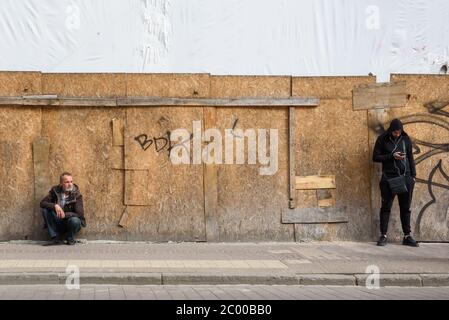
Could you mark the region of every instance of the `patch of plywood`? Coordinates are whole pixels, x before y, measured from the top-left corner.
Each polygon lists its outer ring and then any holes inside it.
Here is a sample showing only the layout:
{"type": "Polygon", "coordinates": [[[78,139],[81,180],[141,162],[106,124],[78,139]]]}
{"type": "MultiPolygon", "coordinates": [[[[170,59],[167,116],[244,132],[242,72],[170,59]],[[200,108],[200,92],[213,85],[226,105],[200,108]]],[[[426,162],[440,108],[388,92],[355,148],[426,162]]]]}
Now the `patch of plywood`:
{"type": "Polygon", "coordinates": [[[110,97],[122,97],[126,96],[126,74],[102,73],[83,74],[53,73],[42,73],[42,92],[48,94],[54,94],[65,97],[101,97],[105,98],[110,97]]]}
{"type": "Polygon", "coordinates": [[[222,98],[231,97],[235,98],[250,97],[273,97],[284,98],[290,96],[290,81],[291,77],[281,76],[211,76],[211,97],[216,98],[222,98]]]}
{"type": "Polygon", "coordinates": [[[333,175],[324,175],[316,176],[318,175],[314,175],[310,176],[297,176],[295,182],[295,188],[298,190],[322,189],[332,189],[336,188],[335,180],[335,176],[333,175]]]}
{"type": "Polygon", "coordinates": [[[385,83],[365,84],[358,86],[353,89],[353,110],[363,110],[374,109],[391,108],[404,107],[407,101],[406,88],[406,81],[391,83],[385,83]]]}
{"type": "Polygon", "coordinates": [[[0,74],[0,96],[19,96],[35,94],[40,94],[42,86],[41,85],[41,72],[8,72],[2,71],[0,74]]]}
{"type": "Polygon", "coordinates": [[[352,98],[352,91],[354,87],[363,84],[375,83],[377,79],[373,76],[337,76],[333,77],[292,77],[292,86],[293,96],[312,96],[324,99],[347,99],[352,98]]]}
{"type": "Polygon", "coordinates": [[[151,97],[171,97],[178,98],[201,97],[208,97],[209,93],[210,83],[209,74],[127,74],[127,97],[134,97],[142,96],[151,97]]]}

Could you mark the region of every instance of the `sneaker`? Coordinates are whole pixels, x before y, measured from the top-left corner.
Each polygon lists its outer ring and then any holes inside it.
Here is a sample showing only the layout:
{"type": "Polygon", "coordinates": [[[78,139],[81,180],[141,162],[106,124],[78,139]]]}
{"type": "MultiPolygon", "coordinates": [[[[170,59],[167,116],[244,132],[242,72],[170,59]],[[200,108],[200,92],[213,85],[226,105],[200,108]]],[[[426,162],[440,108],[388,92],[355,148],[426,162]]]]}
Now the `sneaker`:
{"type": "Polygon", "coordinates": [[[386,246],[387,244],[387,237],[386,235],[382,235],[379,239],[377,243],[377,246],[386,246]]]}
{"type": "Polygon", "coordinates": [[[76,243],[76,241],[72,238],[68,239],[67,240],[67,245],[75,245],[76,243]]]}
{"type": "Polygon", "coordinates": [[[405,245],[415,247],[419,247],[419,243],[415,240],[409,235],[407,236],[405,236],[403,240],[403,245],[405,245]]]}
{"type": "Polygon", "coordinates": [[[43,246],[49,246],[62,245],[64,242],[58,237],[53,237],[50,241],[44,244],[43,246]]]}

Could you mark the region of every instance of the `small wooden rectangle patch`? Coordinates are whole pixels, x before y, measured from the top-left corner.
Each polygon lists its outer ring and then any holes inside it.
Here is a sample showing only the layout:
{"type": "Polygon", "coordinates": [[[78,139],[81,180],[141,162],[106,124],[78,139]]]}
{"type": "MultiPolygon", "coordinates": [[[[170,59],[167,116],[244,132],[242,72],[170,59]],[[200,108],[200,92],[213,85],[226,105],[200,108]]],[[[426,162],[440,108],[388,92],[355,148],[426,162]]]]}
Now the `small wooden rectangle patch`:
{"type": "Polygon", "coordinates": [[[298,190],[325,189],[335,189],[336,187],[335,180],[335,176],[334,175],[331,175],[327,176],[297,176],[296,179],[295,184],[295,188],[298,190]]]}
{"type": "Polygon", "coordinates": [[[404,107],[407,101],[406,82],[388,83],[378,83],[363,85],[353,89],[353,110],[361,110],[376,109],[387,108],[404,107]]]}

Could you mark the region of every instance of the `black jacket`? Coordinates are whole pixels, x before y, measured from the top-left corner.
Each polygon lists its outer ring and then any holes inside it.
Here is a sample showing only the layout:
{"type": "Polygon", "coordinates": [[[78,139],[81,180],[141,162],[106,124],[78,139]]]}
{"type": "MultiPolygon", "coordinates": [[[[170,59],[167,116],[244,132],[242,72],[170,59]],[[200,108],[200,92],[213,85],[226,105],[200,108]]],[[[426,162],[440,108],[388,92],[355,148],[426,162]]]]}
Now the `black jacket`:
{"type": "MultiPolygon", "coordinates": [[[[66,202],[64,206],[63,210],[67,219],[71,217],[76,217],[80,218],[82,226],[86,228],[86,221],[84,215],[83,199],[82,195],[79,190],[78,186],[75,184],[72,192],[70,192],[69,197],[66,202]]],[[[63,191],[60,185],[53,187],[49,192],[47,196],[40,202],[40,207],[47,209],[54,210],[56,204],[60,203],[60,198],[63,191]]]]}
{"type": "Polygon", "coordinates": [[[398,167],[401,174],[404,174],[404,162],[406,163],[405,167],[406,175],[416,177],[416,171],[411,140],[405,131],[403,131],[400,137],[395,141],[390,131],[389,130],[377,137],[373,153],[373,161],[382,163],[382,172],[387,177],[391,177],[398,176],[398,167]],[[398,151],[401,151],[406,153],[406,161],[395,160],[392,154],[398,151]],[[405,151],[403,149],[403,140],[405,144],[405,151]]]}

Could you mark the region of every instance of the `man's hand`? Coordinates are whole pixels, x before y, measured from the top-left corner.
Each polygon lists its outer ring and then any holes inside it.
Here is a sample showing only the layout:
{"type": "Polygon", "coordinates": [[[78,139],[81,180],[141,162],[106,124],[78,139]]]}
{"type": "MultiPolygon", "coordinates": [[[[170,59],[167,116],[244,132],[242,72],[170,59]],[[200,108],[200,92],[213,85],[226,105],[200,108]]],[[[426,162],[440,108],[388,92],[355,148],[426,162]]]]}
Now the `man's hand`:
{"type": "Polygon", "coordinates": [[[62,208],[57,204],[56,203],[55,208],[56,214],[58,218],[63,219],[65,218],[65,214],[62,208]]]}
{"type": "Polygon", "coordinates": [[[399,152],[395,152],[393,155],[396,160],[404,160],[405,156],[406,155],[404,155],[399,152]]]}

